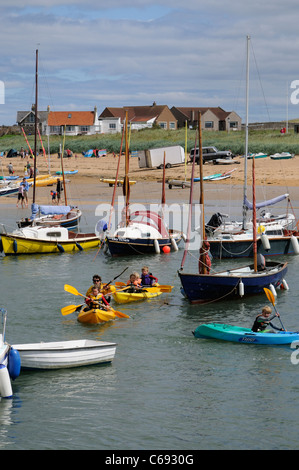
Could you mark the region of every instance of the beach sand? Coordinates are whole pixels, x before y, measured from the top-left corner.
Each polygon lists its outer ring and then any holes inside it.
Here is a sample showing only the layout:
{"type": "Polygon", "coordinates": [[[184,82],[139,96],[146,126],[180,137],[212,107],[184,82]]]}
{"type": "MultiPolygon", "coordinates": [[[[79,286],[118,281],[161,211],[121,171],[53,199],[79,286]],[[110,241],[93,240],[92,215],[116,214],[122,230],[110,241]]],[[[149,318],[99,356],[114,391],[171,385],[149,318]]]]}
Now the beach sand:
{"type": "MultiPolygon", "coordinates": [[[[72,170],[78,170],[77,174],[64,176],[68,180],[67,193],[73,204],[96,204],[100,201],[111,202],[113,188],[99,180],[103,178],[115,178],[118,162],[118,156],[109,155],[105,157],[95,158],[88,158],[79,155],[68,158],[63,158],[63,166],[65,171],[72,170]]],[[[266,188],[266,197],[270,198],[283,193],[289,193],[292,200],[299,200],[299,155],[292,159],[284,160],[273,160],[268,157],[255,160],[256,188],[266,188]]],[[[242,192],[244,172],[244,158],[236,157],[233,164],[218,164],[206,163],[203,167],[204,176],[225,172],[234,169],[230,178],[215,182],[204,182],[205,200],[207,194],[209,199],[222,200],[226,198],[242,200],[242,192]]],[[[161,198],[161,184],[163,176],[163,169],[139,169],[138,157],[130,157],[129,170],[130,179],[137,182],[131,186],[131,201],[159,202],[161,198]]],[[[192,165],[183,165],[166,169],[166,180],[176,179],[182,180],[186,179],[190,181],[192,165]]],[[[1,158],[3,175],[8,175],[7,164],[12,162],[15,174],[22,177],[27,160],[20,157],[10,158],[1,158]]],[[[175,201],[189,202],[189,190],[178,188],[169,189],[166,184],[166,201],[175,201]]],[[[55,186],[37,188],[38,195],[37,202],[43,204],[51,204],[50,190],[55,190],[55,186]]],[[[48,157],[38,155],[37,166],[40,175],[48,173],[48,157]]],[[[61,170],[61,161],[55,153],[50,158],[50,171],[52,175],[61,170]]],[[[119,179],[123,179],[125,171],[124,156],[121,156],[119,179]]],[[[15,198],[1,196],[0,204],[15,203],[15,198]]],[[[251,178],[252,160],[248,160],[248,185],[251,185],[251,178]]],[[[195,178],[200,176],[199,166],[195,164],[195,178]]],[[[117,195],[122,194],[122,188],[117,188],[117,195]]],[[[199,183],[196,183],[196,191],[199,192],[199,183]]],[[[29,159],[30,164],[33,165],[33,159],[29,159]]],[[[28,197],[32,195],[31,189],[28,197]]]]}

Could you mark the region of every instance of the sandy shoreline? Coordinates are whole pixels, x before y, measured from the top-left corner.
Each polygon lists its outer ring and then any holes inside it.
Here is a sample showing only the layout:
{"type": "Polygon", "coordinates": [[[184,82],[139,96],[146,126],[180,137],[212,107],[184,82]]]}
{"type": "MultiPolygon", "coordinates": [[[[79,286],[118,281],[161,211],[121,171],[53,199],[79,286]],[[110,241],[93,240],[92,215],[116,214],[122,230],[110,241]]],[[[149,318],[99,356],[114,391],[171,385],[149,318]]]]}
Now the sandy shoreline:
{"type": "MultiPolygon", "coordinates": [[[[63,162],[64,170],[78,170],[78,174],[65,176],[69,181],[67,188],[68,198],[75,204],[96,204],[100,201],[111,202],[113,188],[106,184],[101,182],[99,178],[115,178],[119,158],[112,155],[98,158],[88,158],[78,155],[78,157],[64,158],[63,162]]],[[[273,160],[268,157],[255,160],[256,176],[257,187],[263,187],[268,199],[279,194],[288,192],[293,200],[299,199],[299,157],[295,156],[292,160],[273,160]]],[[[232,177],[218,182],[205,182],[204,186],[205,192],[205,200],[212,198],[216,200],[235,199],[242,197],[242,191],[244,168],[244,158],[236,157],[232,165],[222,165],[204,164],[203,169],[204,176],[227,171],[233,169],[232,177]]],[[[161,183],[163,175],[163,169],[139,169],[138,158],[132,157],[130,161],[130,179],[137,182],[131,186],[131,201],[159,202],[161,198],[161,183]]],[[[27,159],[15,158],[1,158],[3,175],[8,175],[7,165],[11,162],[16,175],[23,176],[27,159]]],[[[166,179],[185,179],[190,180],[191,172],[191,164],[166,169],[166,179]]],[[[166,184],[166,200],[171,201],[177,201],[188,202],[189,190],[176,188],[170,190],[166,184]]],[[[56,187],[50,187],[38,188],[38,203],[47,204],[51,203],[50,191],[56,187]]],[[[40,174],[48,174],[48,157],[38,156],[37,165],[40,174]]],[[[61,170],[61,161],[55,153],[50,159],[50,169],[52,175],[61,170]]],[[[14,198],[1,196],[0,204],[16,203],[14,198]]],[[[120,163],[119,178],[123,179],[125,171],[124,156],[120,163]]],[[[248,184],[251,184],[251,172],[252,160],[248,160],[248,184]]],[[[199,166],[195,165],[195,176],[199,177],[199,166]]],[[[117,188],[116,195],[122,195],[122,188],[117,188]]],[[[199,186],[197,182],[196,191],[199,191],[199,186]]],[[[33,159],[28,160],[33,166],[33,159]]]]}

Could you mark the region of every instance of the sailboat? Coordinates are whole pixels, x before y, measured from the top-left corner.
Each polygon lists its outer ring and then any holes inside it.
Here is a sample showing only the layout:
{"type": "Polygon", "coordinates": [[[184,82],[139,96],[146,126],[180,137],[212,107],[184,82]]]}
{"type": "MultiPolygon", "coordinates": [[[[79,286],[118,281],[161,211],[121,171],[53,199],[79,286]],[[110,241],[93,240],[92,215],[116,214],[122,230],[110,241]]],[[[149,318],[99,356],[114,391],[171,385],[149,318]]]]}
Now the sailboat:
{"type": "MultiPolygon", "coordinates": [[[[189,216],[188,231],[184,254],[178,274],[181,282],[183,295],[192,303],[205,303],[246,296],[263,293],[263,289],[271,287],[273,289],[283,283],[287,270],[287,263],[269,262],[265,265],[264,257],[257,256],[256,227],[253,230],[254,238],[253,242],[254,248],[254,263],[248,265],[214,273],[210,273],[208,258],[208,254],[209,244],[205,235],[204,214],[204,209],[202,211],[202,245],[200,249],[199,264],[199,273],[186,273],[183,271],[189,244],[190,236],[190,227],[192,212],[192,203],[193,181],[190,192],[189,216]]],[[[254,158],[253,161],[253,203],[255,208],[255,189],[254,158]]],[[[201,206],[204,208],[203,185],[203,181],[201,181],[201,206]]],[[[200,140],[200,170],[202,175],[202,162],[201,139],[200,140]]],[[[253,222],[255,219],[256,211],[253,207],[253,222]]],[[[200,115],[198,121],[200,130],[200,115]]]]}
{"type": "MultiPolygon", "coordinates": [[[[100,244],[101,240],[95,233],[86,233],[74,232],[56,223],[54,226],[31,224],[27,226],[19,228],[11,233],[8,233],[3,225],[1,226],[0,243],[0,251],[6,255],[23,254],[50,253],[81,251],[88,248],[95,248],[100,244]]],[[[37,155],[37,94],[37,74],[38,50],[36,50],[36,96],[35,119],[35,155],[37,155]]],[[[34,159],[33,207],[35,203],[36,177],[36,158],[34,159]]]]}
{"type": "MultiPolygon", "coordinates": [[[[111,236],[107,235],[105,240],[111,256],[136,255],[141,254],[158,253],[166,247],[171,248],[177,251],[179,242],[183,239],[184,235],[181,231],[175,231],[167,228],[163,216],[156,212],[149,210],[140,210],[130,213],[129,206],[130,187],[129,176],[129,154],[127,140],[127,115],[126,113],[125,130],[126,128],[125,141],[125,175],[123,183],[123,191],[125,198],[125,205],[123,211],[123,219],[115,231],[111,236]]],[[[115,185],[118,183],[116,177],[115,185]]]]}
{"type": "MultiPolygon", "coordinates": [[[[247,66],[246,89],[246,116],[245,139],[244,171],[243,202],[243,218],[242,222],[225,222],[225,215],[218,213],[214,214],[206,226],[207,239],[210,245],[210,252],[214,258],[230,258],[253,257],[253,228],[255,222],[253,216],[251,221],[247,220],[248,211],[253,209],[253,204],[247,199],[247,173],[248,147],[248,105],[249,83],[249,46],[250,38],[248,35],[247,40],[247,66]]],[[[276,216],[272,215],[271,212],[264,212],[256,220],[258,225],[257,246],[258,253],[269,256],[278,255],[299,254],[299,245],[298,241],[299,231],[299,220],[296,224],[295,215],[289,212],[276,216]]],[[[285,194],[266,201],[257,203],[254,208],[261,209],[273,205],[285,199],[289,199],[289,194],[285,194]]]]}
{"type": "MultiPolygon", "coordinates": [[[[71,229],[77,228],[82,214],[81,210],[77,207],[71,206],[67,204],[66,187],[63,166],[63,160],[62,156],[63,152],[61,154],[61,160],[63,183],[65,199],[65,205],[58,206],[44,205],[38,205],[36,202],[36,187],[40,185],[44,185],[43,183],[39,184],[36,169],[37,142],[38,120],[38,50],[36,50],[36,72],[35,76],[36,78],[35,83],[36,87],[35,102],[35,137],[34,160],[33,194],[33,200],[31,208],[31,214],[30,218],[23,218],[17,222],[18,227],[20,228],[32,226],[38,226],[51,227],[59,225],[66,228],[71,229]]],[[[49,180],[51,184],[55,183],[57,178],[49,176],[49,180]]],[[[39,135],[42,147],[43,147],[40,135],[39,135]]]]}

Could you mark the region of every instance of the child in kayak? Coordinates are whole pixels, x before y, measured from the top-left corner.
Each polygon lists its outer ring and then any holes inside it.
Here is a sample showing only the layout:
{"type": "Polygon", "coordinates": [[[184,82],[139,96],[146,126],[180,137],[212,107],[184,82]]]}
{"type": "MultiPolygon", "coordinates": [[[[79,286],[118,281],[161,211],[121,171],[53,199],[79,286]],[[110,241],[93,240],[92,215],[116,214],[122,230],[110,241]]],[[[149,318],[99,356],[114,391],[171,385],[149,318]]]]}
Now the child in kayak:
{"type": "Polygon", "coordinates": [[[88,306],[84,308],[84,310],[88,310],[96,308],[100,308],[104,306],[105,307],[110,309],[110,305],[109,304],[103,295],[99,292],[99,288],[95,286],[94,286],[89,297],[87,297],[85,301],[87,305],[88,306]]]}
{"type": "Polygon", "coordinates": [[[281,328],[279,328],[272,324],[271,321],[272,320],[277,316],[279,317],[280,316],[278,312],[274,314],[271,316],[272,311],[270,307],[268,306],[267,306],[262,309],[262,313],[258,315],[257,316],[252,327],[252,331],[255,332],[260,332],[265,331],[268,326],[271,326],[274,330],[285,331],[281,328]]]}
{"type": "Polygon", "coordinates": [[[151,272],[150,274],[148,266],[143,266],[142,269],[141,280],[142,286],[146,286],[150,287],[154,285],[158,282],[158,278],[154,277],[151,272]]]}
{"type": "Polygon", "coordinates": [[[142,287],[140,277],[138,273],[132,273],[130,276],[129,280],[127,282],[128,289],[126,289],[126,292],[135,293],[135,292],[139,292],[142,287]]]}

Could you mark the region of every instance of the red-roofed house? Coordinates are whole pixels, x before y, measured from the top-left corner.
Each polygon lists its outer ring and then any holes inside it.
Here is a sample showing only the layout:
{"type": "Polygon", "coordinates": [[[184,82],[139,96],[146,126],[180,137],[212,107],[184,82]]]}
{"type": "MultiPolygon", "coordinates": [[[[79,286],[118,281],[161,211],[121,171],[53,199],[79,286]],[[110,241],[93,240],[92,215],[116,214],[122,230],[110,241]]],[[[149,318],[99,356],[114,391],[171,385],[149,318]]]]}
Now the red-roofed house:
{"type": "Polygon", "coordinates": [[[109,118],[118,118],[122,123],[124,120],[126,115],[126,111],[128,111],[128,120],[131,125],[131,130],[139,130],[143,128],[151,128],[154,124],[159,126],[164,129],[168,129],[173,130],[177,129],[177,120],[167,105],[158,105],[154,102],[152,106],[126,106],[122,108],[114,108],[108,107],[104,109],[99,118],[101,120],[109,120],[109,118]]]}
{"type": "Polygon", "coordinates": [[[65,130],[66,135],[91,135],[96,134],[100,132],[97,109],[96,106],[93,111],[49,111],[48,115],[47,128],[45,133],[50,134],[63,135],[65,130]]]}
{"type": "Polygon", "coordinates": [[[201,112],[201,127],[205,130],[218,131],[241,130],[241,125],[242,121],[240,116],[233,111],[229,112],[224,111],[221,107],[172,107],[171,111],[178,121],[178,128],[184,127],[187,121],[188,127],[194,128],[198,126],[198,113],[201,112]]]}

